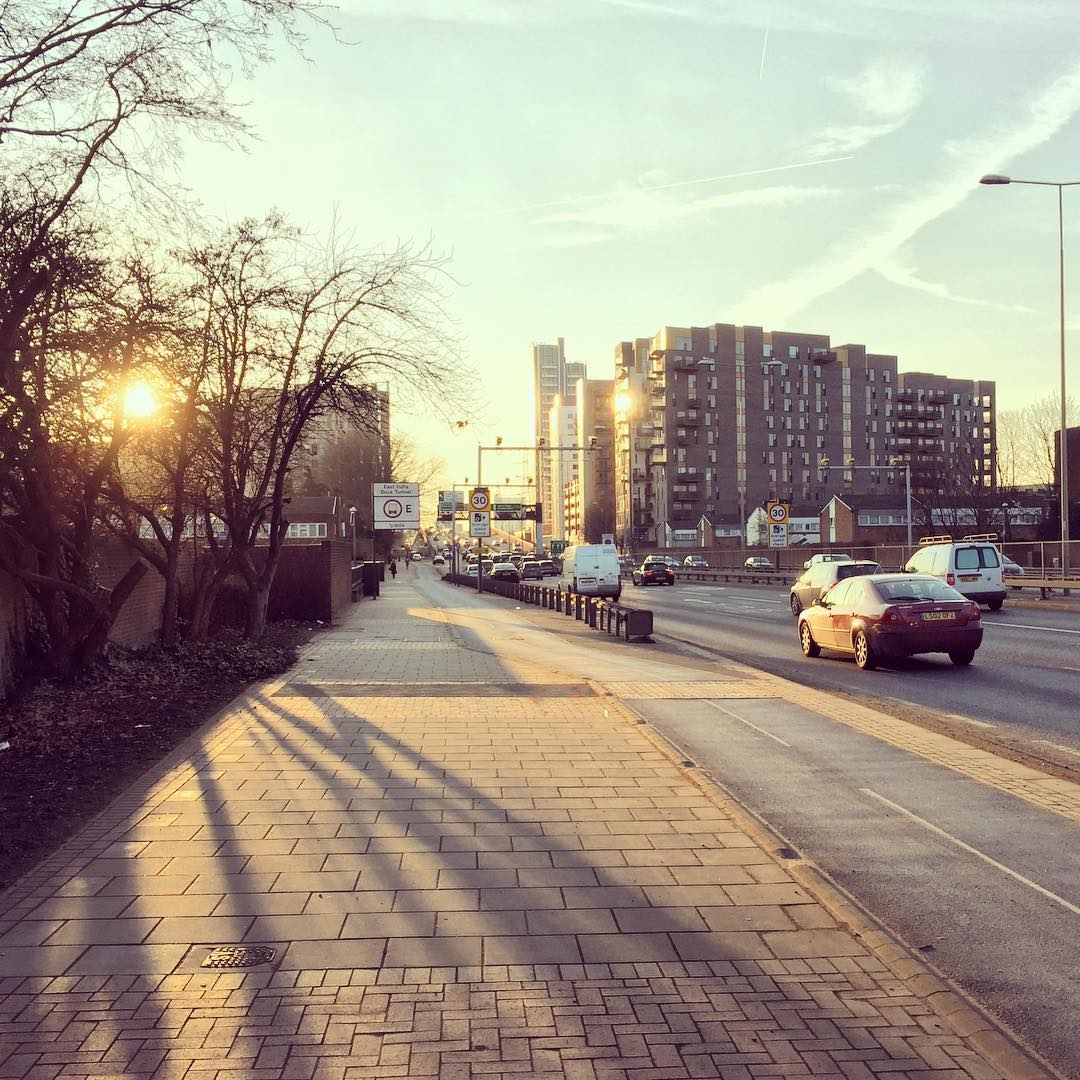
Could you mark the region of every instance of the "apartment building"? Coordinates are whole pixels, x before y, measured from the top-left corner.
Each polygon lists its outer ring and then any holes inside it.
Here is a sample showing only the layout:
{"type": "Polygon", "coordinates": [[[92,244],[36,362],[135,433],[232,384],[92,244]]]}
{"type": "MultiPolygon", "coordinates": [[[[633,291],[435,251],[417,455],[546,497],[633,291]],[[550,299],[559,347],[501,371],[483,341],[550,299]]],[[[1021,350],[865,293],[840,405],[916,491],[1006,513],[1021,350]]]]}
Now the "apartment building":
{"type": "Polygon", "coordinates": [[[822,506],[837,492],[893,493],[903,481],[902,463],[911,463],[913,490],[925,492],[946,487],[957,470],[971,470],[971,484],[990,487],[994,473],[994,384],[918,373],[898,374],[896,356],[869,352],[860,344],[832,345],[828,336],[717,323],[706,327],[665,327],[653,337],[616,346],[616,511],[620,534],[629,535],[631,505],[634,537],[659,542],[697,528],[702,518],[746,521],[749,511],[771,499],[822,506]]]}
{"type": "MultiPolygon", "coordinates": [[[[565,405],[573,404],[574,388],[578,380],[586,376],[586,364],[566,362],[564,338],[559,337],[555,344],[535,343],[531,344],[531,358],[533,373],[533,441],[548,440],[551,409],[556,397],[562,398],[565,405]]],[[[552,455],[539,452],[536,467],[536,475],[542,502],[545,522],[552,522],[556,509],[553,499],[552,468],[552,455]]],[[[547,525],[545,533],[553,535],[547,525]]],[[[561,508],[561,490],[558,500],[561,508]]]]}
{"type": "Polygon", "coordinates": [[[615,516],[613,459],[614,455],[613,404],[614,380],[591,380],[583,377],[578,379],[575,387],[576,419],[575,444],[577,448],[577,480],[567,485],[564,504],[566,539],[579,542],[599,543],[604,533],[613,533],[615,516]]]}
{"type": "Polygon", "coordinates": [[[566,404],[561,396],[556,396],[549,412],[547,443],[550,452],[539,455],[549,461],[550,490],[544,494],[552,507],[551,517],[544,509],[546,535],[553,539],[567,539],[566,524],[565,498],[567,486],[579,480],[577,445],[577,409],[575,404],[566,404]]]}

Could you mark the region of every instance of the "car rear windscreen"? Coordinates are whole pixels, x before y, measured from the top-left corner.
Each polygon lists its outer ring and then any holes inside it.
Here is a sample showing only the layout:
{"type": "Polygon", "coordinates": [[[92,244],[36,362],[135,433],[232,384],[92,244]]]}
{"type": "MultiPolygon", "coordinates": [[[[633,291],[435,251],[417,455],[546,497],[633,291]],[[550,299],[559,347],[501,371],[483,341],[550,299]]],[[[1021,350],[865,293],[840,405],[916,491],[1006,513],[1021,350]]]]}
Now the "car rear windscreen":
{"type": "Polygon", "coordinates": [[[864,564],[841,565],[837,569],[837,581],[852,577],[882,573],[882,567],[877,564],[864,563],[864,564]]]}
{"type": "Polygon", "coordinates": [[[910,603],[922,601],[961,601],[965,598],[952,587],[937,579],[916,579],[903,581],[879,581],[875,583],[878,591],[884,600],[889,603],[910,603]]]}

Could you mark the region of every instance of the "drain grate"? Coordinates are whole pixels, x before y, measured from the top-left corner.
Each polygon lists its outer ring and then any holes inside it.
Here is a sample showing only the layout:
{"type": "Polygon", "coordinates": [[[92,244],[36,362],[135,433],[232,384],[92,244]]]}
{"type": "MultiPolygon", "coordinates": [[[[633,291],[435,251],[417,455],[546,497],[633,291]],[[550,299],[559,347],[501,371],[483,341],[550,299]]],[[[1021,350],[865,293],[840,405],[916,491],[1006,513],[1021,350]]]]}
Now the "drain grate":
{"type": "Polygon", "coordinates": [[[225,946],[214,948],[202,962],[202,968],[230,969],[254,967],[272,961],[276,952],[273,948],[258,946],[225,946]]]}

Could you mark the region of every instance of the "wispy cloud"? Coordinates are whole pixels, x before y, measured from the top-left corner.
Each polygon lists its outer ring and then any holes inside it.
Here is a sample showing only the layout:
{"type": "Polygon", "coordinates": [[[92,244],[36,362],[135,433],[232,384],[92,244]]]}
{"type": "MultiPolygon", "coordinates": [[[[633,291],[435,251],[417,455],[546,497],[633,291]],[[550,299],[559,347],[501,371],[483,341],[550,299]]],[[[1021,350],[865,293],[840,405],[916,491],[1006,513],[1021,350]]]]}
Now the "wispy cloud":
{"type": "Polygon", "coordinates": [[[825,78],[826,85],[840,96],[856,113],[858,121],[850,124],[826,127],[814,137],[806,152],[812,156],[829,157],[841,154],[851,154],[872,142],[898,130],[906,124],[924,99],[925,69],[923,63],[899,57],[887,57],[872,61],[854,76],[825,78]]]}
{"type": "Polygon", "coordinates": [[[878,274],[893,284],[923,292],[941,299],[961,304],[1029,314],[1034,313],[1034,309],[1026,305],[1002,303],[986,299],[956,294],[945,284],[927,281],[919,277],[909,254],[903,250],[881,261],[874,269],[878,274]]]}
{"type": "Polygon", "coordinates": [[[1004,172],[1013,161],[1048,142],[1080,111],[1080,64],[1074,64],[1055,77],[1028,101],[1026,107],[1004,125],[948,145],[955,164],[950,171],[913,197],[896,202],[888,213],[850,241],[833,247],[824,258],[806,266],[794,275],[751,291],[738,306],[745,318],[765,319],[774,325],[787,320],[813,300],[849,282],[863,272],[888,263],[895,253],[930,223],[961,205],[978,187],[978,177],[985,172],[1004,172]]]}
{"type": "Polygon", "coordinates": [[[757,169],[740,171],[724,174],[666,182],[647,182],[659,178],[660,174],[654,170],[643,175],[642,181],[636,189],[619,188],[614,191],[568,196],[557,199],[468,214],[468,218],[496,215],[504,215],[530,212],[561,207],[572,207],[595,202],[604,202],[618,197],[626,191],[657,192],[701,186],[732,180],[803,169],[851,160],[849,155],[827,159],[819,159],[757,169]]]}
{"type": "Polygon", "coordinates": [[[784,206],[837,194],[839,189],[828,187],[803,187],[787,185],[767,187],[720,193],[693,199],[673,198],[653,190],[629,189],[614,193],[607,200],[574,210],[554,212],[537,219],[536,225],[576,225],[605,228],[618,232],[642,231],[706,215],[713,211],[769,206],[773,207],[784,206]]]}

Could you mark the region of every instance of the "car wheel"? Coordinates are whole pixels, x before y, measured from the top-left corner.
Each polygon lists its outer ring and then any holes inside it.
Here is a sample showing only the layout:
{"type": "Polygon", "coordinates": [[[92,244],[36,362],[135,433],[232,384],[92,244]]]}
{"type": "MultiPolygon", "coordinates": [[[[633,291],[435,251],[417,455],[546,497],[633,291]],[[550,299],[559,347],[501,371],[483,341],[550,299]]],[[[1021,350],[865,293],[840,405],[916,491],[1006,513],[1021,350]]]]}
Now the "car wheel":
{"type": "Polygon", "coordinates": [[[821,651],[820,647],[814,640],[808,623],[804,621],[800,625],[799,632],[801,649],[804,655],[811,658],[815,658],[819,656],[821,651]]]}
{"type": "Polygon", "coordinates": [[[1001,611],[1003,604],[1003,599],[996,599],[989,601],[988,606],[989,610],[994,612],[1001,611]]]}
{"type": "Polygon", "coordinates": [[[952,663],[957,666],[966,666],[971,664],[975,655],[975,650],[961,650],[953,651],[948,654],[952,663]]]}
{"type": "Polygon", "coordinates": [[[798,617],[802,610],[802,606],[797,596],[793,592],[790,597],[790,607],[793,616],[798,617]]]}
{"type": "Polygon", "coordinates": [[[856,634],[853,643],[854,647],[855,661],[859,668],[865,670],[873,670],[877,664],[877,659],[865,631],[859,630],[856,634]]]}

